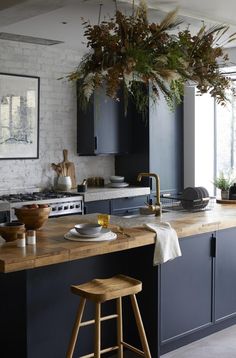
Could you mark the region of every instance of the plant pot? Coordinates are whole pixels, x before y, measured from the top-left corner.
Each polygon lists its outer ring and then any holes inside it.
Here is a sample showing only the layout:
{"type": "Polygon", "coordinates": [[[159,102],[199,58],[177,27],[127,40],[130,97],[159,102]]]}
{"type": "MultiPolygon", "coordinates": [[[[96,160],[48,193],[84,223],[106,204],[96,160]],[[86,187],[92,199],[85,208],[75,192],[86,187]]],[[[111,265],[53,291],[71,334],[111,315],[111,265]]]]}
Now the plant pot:
{"type": "Polygon", "coordinates": [[[229,200],[229,190],[221,190],[221,199],[224,200],[229,200]]]}
{"type": "Polygon", "coordinates": [[[58,178],[57,185],[57,189],[61,191],[68,191],[70,190],[72,186],[71,177],[69,176],[59,176],[58,178]]]}

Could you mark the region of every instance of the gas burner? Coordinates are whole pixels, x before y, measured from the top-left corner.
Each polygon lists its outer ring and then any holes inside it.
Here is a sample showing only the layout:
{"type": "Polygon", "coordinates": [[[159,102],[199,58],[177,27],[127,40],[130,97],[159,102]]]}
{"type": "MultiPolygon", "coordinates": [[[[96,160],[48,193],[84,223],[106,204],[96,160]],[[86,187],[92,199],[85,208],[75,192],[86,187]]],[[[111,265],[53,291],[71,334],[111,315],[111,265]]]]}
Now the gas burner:
{"type": "Polygon", "coordinates": [[[77,193],[57,192],[50,191],[46,191],[44,192],[22,193],[18,194],[13,194],[0,196],[0,200],[2,200],[10,202],[10,203],[15,202],[35,201],[44,200],[55,199],[59,199],[78,196],[78,194],[77,193]]]}
{"type": "Polygon", "coordinates": [[[47,191],[43,191],[45,192],[41,192],[37,193],[39,192],[33,193],[33,194],[42,198],[65,198],[69,197],[78,196],[78,194],[77,193],[61,192],[47,191]]]}

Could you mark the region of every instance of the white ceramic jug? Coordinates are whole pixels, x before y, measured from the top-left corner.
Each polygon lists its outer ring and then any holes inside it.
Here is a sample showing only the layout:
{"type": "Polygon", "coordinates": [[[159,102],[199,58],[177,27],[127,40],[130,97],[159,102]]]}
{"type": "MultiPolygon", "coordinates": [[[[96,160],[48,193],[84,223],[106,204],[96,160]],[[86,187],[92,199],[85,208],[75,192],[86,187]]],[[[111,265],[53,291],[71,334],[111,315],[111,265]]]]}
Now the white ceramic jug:
{"type": "Polygon", "coordinates": [[[58,178],[57,185],[57,189],[61,191],[68,191],[70,190],[72,186],[71,177],[69,176],[59,176],[58,178]]]}

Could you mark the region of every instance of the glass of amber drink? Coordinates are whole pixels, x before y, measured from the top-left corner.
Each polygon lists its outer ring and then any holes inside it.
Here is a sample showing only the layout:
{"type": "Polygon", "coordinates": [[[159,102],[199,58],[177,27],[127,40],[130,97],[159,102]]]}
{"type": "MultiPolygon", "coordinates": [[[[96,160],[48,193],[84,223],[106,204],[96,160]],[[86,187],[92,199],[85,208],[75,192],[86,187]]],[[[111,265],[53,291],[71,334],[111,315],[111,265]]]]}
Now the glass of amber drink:
{"type": "Polygon", "coordinates": [[[103,228],[107,228],[110,222],[110,215],[106,214],[100,214],[97,216],[98,222],[98,224],[102,226],[103,228]]]}

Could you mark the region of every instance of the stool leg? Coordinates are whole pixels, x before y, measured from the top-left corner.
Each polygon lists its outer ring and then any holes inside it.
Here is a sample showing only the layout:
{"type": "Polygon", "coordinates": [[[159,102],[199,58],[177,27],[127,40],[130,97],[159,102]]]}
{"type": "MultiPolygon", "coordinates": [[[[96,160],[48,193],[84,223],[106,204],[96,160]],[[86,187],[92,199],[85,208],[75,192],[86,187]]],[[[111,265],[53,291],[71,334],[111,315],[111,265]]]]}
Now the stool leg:
{"type": "Polygon", "coordinates": [[[123,326],[122,319],[123,321],[122,314],[122,298],[120,297],[116,299],[117,309],[117,316],[118,314],[117,321],[117,338],[118,354],[118,358],[123,358],[123,344],[120,342],[123,342],[123,326]]]}
{"type": "Polygon", "coordinates": [[[130,296],[130,297],[135,318],[142,346],[144,353],[145,358],[151,358],[151,356],[147,340],[143,324],[137,301],[135,294],[131,295],[130,296]]]}
{"type": "Polygon", "coordinates": [[[86,299],[85,298],[81,298],[78,309],[76,319],[74,324],[70,341],[67,353],[66,358],[72,358],[73,356],[74,351],[77,338],[83,313],[86,301],[86,299]]]}
{"type": "Polygon", "coordinates": [[[95,314],[95,342],[94,357],[96,358],[100,358],[101,352],[101,305],[100,303],[96,303],[95,314]]]}

